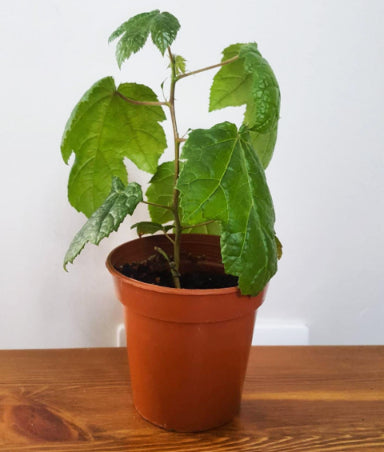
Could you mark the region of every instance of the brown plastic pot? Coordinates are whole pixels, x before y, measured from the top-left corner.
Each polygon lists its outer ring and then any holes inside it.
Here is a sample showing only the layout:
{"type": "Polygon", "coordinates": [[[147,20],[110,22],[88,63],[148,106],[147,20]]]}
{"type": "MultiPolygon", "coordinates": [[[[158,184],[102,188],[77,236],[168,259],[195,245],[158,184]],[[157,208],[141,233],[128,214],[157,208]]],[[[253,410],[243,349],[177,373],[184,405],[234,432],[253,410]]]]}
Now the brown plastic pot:
{"type": "MultiPolygon", "coordinates": [[[[127,346],[132,386],[133,399],[136,409],[146,420],[168,430],[190,432],[207,430],[229,422],[239,411],[242,390],[253,332],[256,310],[263,301],[265,290],[255,297],[241,296],[237,287],[204,290],[179,289],[163,287],[140,282],[122,275],[114,267],[129,262],[142,261],[154,253],[154,246],[158,246],[172,254],[171,243],[163,236],[152,236],[127,242],[113,250],[108,257],[106,265],[113,276],[117,295],[124,306],[127,337],[127,346]]],[[[220,253],[219,237],[186,233],[182,238],[182,248],[184,252],[204,257],[204,267],[217,272],[223,272],[220,253]]]]}

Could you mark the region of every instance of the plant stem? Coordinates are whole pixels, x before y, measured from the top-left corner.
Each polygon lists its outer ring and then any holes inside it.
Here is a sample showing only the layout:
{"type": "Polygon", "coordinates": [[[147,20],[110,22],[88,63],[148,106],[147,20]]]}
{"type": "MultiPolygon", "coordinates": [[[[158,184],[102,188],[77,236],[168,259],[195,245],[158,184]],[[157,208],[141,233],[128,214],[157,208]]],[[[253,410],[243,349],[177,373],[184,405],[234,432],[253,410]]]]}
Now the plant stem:
{"type": "Polygon", "coordinates": [[[178,133],[175,110],[175,86],[177,81],[177,77],[175,65],[175,58],[171,51],[170,47],[168,47],[168,51],[172,73],[170,89],[170,95],[168,105],[170,112],[172,124],[174,140],[174,155],[175,153],[174,165],[175,173],[174,178],[173,201],[172,205],[174,220],[174,232],[175,236],[174,241],[174,252],[175,276],[173,277],[176,288],[181,288],[179,275],[180,265],[180,251],[181,231],[182,229],[179,214],[179,192],[176,186],[178,180],[180,167],[180,138],[178,133]]]}
{"type": "Polygon", "coordinates": [[[235,61],[240,57],[236,56],[224,61],[223,61],[220,63],[206,67],[193,71],[185,73],[178,75],[176,79],[179,80],[186,77],[212,69],[223,66],[227,64],[229,64],[235,61]]]}
{"type": "Polygon", "coordinates": [[[127,102],[135,105],[152,106],[167,106],[169,105],[168,102],[147,101],[140,101],[128,98],[122,94],[118,91],[116,91],[116,95],[123,99],[123,100],[127,102]]]}
{"type": "Polygon", "coordinates": [[[174,142],[174,184],[172,202],[172,207],[157,204],[146,201],[142,201],[146,204],[172,210],[174,218],[174,240],[167,236],[173,244],[173,261],[172,263],[164,251],[159,248],[155,249],[166,258],[170,265],[175,288],[180,288],[180,246],[182,230],[212,223],[213,220],[187,227],[182,227],[179,215],[179,192],[176,187],[179,176],[180,168],[180,144],[186,140],[180,137],[178,132],[175,109],[175,90],[176,82],[181,79],[195,74],[229,64],[238,59],[238,55],[229,59],[217,64],[183,74],[177,75],[176,70],[175,58],[171,51],[170,47],[168,47],[168,52],[170,60],[171,74],[170,94],[168,102],[157,102],[137,101],[126,97],[117,91],[117,95],[127,102],[137,105],[156,106],[167,106],[169,109],[172,123],[174,142]]]}
{"type": "Polygon", "coordinates": [[[161,204],[154,203],[147,201],[143,201],[145,200],[141,201],[143,203],[147,205],[150,205],[156,207],[165,209],[174,211],[172,207],[161,204]]]}
{"type": "Polygon", "coordinates": [[[175,263],[171,261],[167,254],[166,253],[162,248],[158,247],[154,247],[155,251],[162,255],[165,259],[169,265],[173,280],[176,287],[180,288],[180,277],[179,273],[175,267],[175,263]]]}
{"type": "Polygon", "coordinates": [[[164,234],[167,239],[172,243],[173,246],[175,242],[174,241],[169,235],[168,233],[164,231],[164,234]]]}

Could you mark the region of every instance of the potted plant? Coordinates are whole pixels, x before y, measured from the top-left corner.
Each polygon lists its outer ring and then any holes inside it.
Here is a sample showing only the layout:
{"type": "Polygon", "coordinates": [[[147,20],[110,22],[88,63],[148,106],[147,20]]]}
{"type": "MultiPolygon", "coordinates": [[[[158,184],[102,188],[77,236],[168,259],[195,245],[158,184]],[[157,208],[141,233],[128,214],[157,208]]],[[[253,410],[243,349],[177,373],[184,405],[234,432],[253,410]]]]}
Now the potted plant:
{"type": "Polygon", "coordinates": [[[197,431],[215,427],[231,420],[238,411],[256,312],[263,300],[267,283],[276,271],[282,248],[274,232],[274,210],[264,171],[271,158],[276,140],[280,100],[278,84],[270,66],[260,53],[256,43],[234,44],[225,48],[221,62],[198,70],[186,71],[186,59],[173,53],[171,46],[180,27],[178,20],[169,13],[156,10],[134,16],[120,26],[110,37],[110,41],[117,39],[116,55],[119,66],[143,47],[150,34],[153,43],[170,62],[169,95],[161,101],[148,86],[129,82],[116,86],[112,77],[102,78],[86,92],[74,109],[65,127],[61,148],[63,159],[67,164],[71,155],[75,154],[68,185],[68,197],[71,204],[89,218],[75,236],[65,256],[64,267],[73,262],[87,242],[97,244],[118,227],[127,215],[131,215],[139,202],[148,204],[150,220],[134,224],[140,238],[124,244],[112,251],[107,260],[107,267],[113,276],[118,297],[125,307],[128,353],[135,406],[142,416],[154,423],[170,430],[197,431]],[[216,68],[209,99],[209,111],[231,106],[245,106],[244,122],[239,126],[225,121],[208,129],[191,130],[184,138],[179,134],[175,109],[175,92],[177,84],[185,78],[216,68]],[[139,184],[128,181],[125,158],[152,175],[145,197],[139,184]],[[166,118],[167,110],[173,133],[174,160],[159,165],[158,161],[167,145],[162,123],[166,118]]]}

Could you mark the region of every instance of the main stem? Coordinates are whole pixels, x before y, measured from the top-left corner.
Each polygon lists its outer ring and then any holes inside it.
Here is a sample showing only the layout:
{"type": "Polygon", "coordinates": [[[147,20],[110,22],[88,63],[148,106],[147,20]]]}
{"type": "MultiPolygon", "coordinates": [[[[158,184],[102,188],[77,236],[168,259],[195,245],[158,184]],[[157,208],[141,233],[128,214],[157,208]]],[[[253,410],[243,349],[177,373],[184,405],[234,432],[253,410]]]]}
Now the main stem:
{"type": "MultiPolygon", "coordinates": [[[[174,283],[176,288],[180,288],[180,246],[182,227],[179,215],[179,191],[176,187],[179,175],[180,167],[180,142],[186,141],[179,136],[176,119],[175,108],[175,89],[176,83],[179,79],[193,75],[198,73],[229,64],[238,59],[238,56],[231,58],[220,63],[197,70],[187,73],[177,75],[175,57],[172,53],[170,47],[168,47],[168,52],[170,60],[171,74],[170,94],[169,101],[161,103],[159,104],[169,106],[172,124],[174,140],[174,153],[175,157],[174,162],[174,183],[172,209],[174,218],[174,233],[175,237],[173,242],[174,258],[174,264],[172,272],[174,283]]],[[[210,222],[202,223],[207,224],[210,222]]]]}
{"type": "Polygon", "coordinates": [[[174,140],[174,178],[173,201],[172,205],[174,220],[174,235],[175,235],[173,247],[174,251],[175,274],[173,278],[176,288],[181,288],[179,275],[180,265],[180,247],[181,233],[182,229],[179,214],[179,192],[176,186],[178,180],[180,168],[180,143],[181,141],[178,133],[175,110],[175,89],[177,78],[174,55],[172,53],[170,47],[168,47],[168,51],[169,55],[172,74],[171,76],[170,95],[168,105],[169,106],[172,124],[174,140]]]}

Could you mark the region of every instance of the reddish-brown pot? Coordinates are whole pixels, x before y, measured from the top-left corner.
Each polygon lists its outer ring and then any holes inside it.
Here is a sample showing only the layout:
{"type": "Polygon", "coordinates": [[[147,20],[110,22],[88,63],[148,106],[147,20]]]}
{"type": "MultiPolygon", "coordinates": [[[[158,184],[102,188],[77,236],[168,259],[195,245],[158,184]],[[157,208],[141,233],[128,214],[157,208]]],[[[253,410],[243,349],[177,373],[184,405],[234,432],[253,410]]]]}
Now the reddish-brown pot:
{"type": "MultiPolygon", "coordinates": [[[[219,426],[231,420],[239,412],[243,384],[253,332],[256,310],[263,301],[265,290],[255,297],[241,296],[237,287],[219,289],[199,290],[167,288],[143,283],[127,277],[118,272],[115,267],[127,262],[142,261],[154,253],[154,246],[158,246],[172,255],[171,243],[163,236],[152,236],[127,242],[113,250],[108,257],[107,266],[113,277],[118,298],[124,306],[127,337],[127,345],[134,403],[138,412],[147,420],[166,429],[184,432],[202,431],[219,426]]],[[[183,252],[204,257],[204,267],[222,273],[219,237],[186,233],[182,238],[183,252]]]]}

